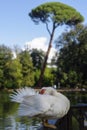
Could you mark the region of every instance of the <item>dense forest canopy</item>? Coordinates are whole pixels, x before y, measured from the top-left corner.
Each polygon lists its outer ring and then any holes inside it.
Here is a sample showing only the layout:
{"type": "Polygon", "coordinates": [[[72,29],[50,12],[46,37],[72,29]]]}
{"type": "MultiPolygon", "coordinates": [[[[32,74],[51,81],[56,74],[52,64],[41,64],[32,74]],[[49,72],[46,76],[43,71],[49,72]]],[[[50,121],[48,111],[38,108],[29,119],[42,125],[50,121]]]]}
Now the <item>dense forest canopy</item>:
{"type": "Polygon", "coordinates": [[[75,87],[76,85],[79,86],[85,85],[86,87],[87,83],[87,72],[86,74],[87,70],[87,26],[85,26],[78,24],[80,25],[78,25],[71,30],[70,32],[64,33],[58,38],[56,42],[57,46],[59,46],[61,41],[61,46],[60,53],[58,58],[57,63],[58,70],[57,70],[59,77],[59,81],[63,86],[69,84],[70,86],[71,88],[71,86],[75,87]]]}

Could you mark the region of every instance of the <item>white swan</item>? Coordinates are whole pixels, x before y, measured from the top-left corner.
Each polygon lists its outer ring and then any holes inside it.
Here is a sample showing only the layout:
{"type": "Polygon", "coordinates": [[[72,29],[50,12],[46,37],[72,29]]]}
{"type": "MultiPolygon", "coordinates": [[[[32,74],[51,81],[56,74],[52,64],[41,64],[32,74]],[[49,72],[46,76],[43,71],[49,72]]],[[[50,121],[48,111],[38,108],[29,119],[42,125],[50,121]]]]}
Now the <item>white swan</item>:
{"type": "Polygon", "coordinates": [[[23,88],[16,91],[18,92],[14,92],[11,96],[11,99],[12,101],[20,103],[18,111],[18,115],[21,116],[38,117],[39,117],[44,120],[43,125],[47,127],[56,128],[56,126],[51,125],[47,124],[46,118],[47,119],[55,119],[55,118],[57,119],[62,117],[67,114],[68,111],[70,107],[70,102],[67,98],[67,97],[60,93],[55,90],[54,88],[50,87],[45,87],[41,89],[39,93],[38,93],[33,89],[26,87],[27,88],[23,88]]]}

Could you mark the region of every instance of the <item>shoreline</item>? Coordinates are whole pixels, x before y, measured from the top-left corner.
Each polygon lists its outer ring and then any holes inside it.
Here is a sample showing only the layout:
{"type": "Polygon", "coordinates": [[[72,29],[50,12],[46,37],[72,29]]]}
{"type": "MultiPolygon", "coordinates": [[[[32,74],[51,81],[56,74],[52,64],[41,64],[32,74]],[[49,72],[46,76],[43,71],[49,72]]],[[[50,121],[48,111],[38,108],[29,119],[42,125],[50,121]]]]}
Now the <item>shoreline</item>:
{"type": "MultiPolygon", "coordinates": [[[[63,89],[55,89],[59,92],[87,92],[87,89],[82,88],[82,89],[77,88],[73,89],[67,89],[69,88],[65,89],[67,88],[63,89]]],[[[4,91],[11,92],[18,90],[16,89],[3,89],[0,91],[4,91]]],[[[34,88],[37,92],[41,90],[40,89],[36,89],[34,88]]],[[[19,87],[19,89],[20,89],[20,88],[19,87]]]]}

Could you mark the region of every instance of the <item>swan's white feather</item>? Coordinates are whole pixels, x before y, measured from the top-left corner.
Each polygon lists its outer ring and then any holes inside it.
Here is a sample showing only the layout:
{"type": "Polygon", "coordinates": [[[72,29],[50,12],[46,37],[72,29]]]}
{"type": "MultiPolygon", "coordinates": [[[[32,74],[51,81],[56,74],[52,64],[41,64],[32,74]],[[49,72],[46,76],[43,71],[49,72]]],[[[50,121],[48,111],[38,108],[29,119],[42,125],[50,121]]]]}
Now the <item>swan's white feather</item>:
{"type": "Polygon", "coordinates": [[[30,96],[38,94],[37,93],[34,89],[26,87],[25,88],[19,89],[14,92],[12,92],[14,93],[10,95],[11,100],[14,102],[16,102],[21,103],[23,100],[25,96],[30,96]]]}
{"type": "Polygon", "coordinates": [[[42,95],[38,93],[37,95],[37,92],[33,89],[29,88],[25,87],[27,88],[23,88],[18,90],[11,95],[11,99],[12,101],[20,103],[18,111],[18,115],[20,116],[24,116],[35,117],[35,116],[47,118],[60,118],[67,114],[68,111],[70,107],[70,103],[68,99],[62,94],[57,92],[57,91],[50,87],[46,90],[46,93],[42,95]]]}
{"type": "Polygon", "coordinates": [[[49,118],[53,118],[57,117],[55,118],[60,118],[62,117],[68,112],[69,108],[67,108],[67,105],[69,105],[64,102],[61,101],[63,100],[57,99],[57,98],[50,95],[33,95],[35,96],[28,97],[26,96],[23,101],[20,105],[19,107],[18,114],[20,116],[27,116],[31,117],[36,116],[49,118]]]}
{"type": "Polygon", "coordinates": [[[26,96],[21,104],[20,104],[18,112],[18,115],[23,116],[29,116],[30,117],[34,116],[38,115],[36,116],[40,115],[45,112],[48,111],[49,107],[50,109],[50,103],[49,105],[46,101],[44,105],[43,101],[44,99],[43,95],[41,95],[37,94],[39,95],[27,96],[26,96]]]}

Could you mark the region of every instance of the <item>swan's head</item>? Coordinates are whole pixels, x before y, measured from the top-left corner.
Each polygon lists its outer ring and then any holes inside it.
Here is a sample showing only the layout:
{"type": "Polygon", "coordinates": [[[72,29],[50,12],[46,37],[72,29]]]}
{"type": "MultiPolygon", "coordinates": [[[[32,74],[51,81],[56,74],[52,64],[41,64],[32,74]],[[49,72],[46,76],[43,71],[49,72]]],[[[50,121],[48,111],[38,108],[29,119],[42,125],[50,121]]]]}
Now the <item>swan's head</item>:
{"type": "Polygon", "coordinates": [[[50,87],[43,87],[40,91],[39,93],[41,94],[52,95],[56,96],[57,92],[54,88],[50,87]]]}

